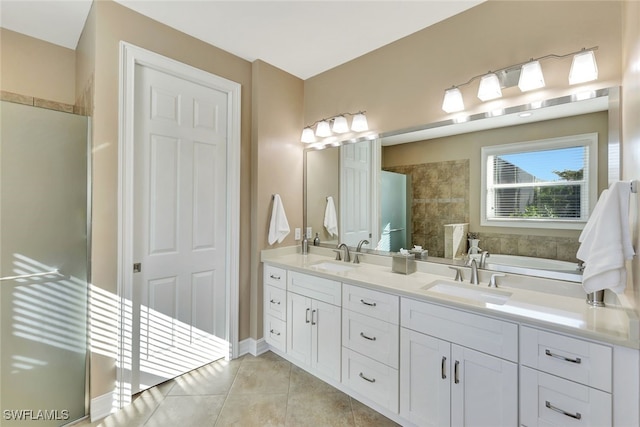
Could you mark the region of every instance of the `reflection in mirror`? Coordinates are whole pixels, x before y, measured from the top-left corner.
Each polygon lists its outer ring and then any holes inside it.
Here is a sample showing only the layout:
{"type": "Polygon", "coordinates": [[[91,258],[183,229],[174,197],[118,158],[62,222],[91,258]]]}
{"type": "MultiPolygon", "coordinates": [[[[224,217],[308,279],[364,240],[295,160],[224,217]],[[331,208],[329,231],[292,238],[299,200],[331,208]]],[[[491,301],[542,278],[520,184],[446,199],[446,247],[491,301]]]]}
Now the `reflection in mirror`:
{"type": "MultiPolygon", "coordinates": [[[[404,175],[407,180],[406,203],[398,200],[385,205],[385,199],[400,192],[382,190],[384,173],[374,169],[372,180],[375,184],[372,193],[372,219],[377,212],[380,216],[375,222],[382,236],[373,242],[385,243],[385,228],[400,229],[390,221],[383,221],[383,216],[392,214],[406,218],[406,241],[400,245],[407,248],[418,244],[429,250],[429,260],[443,262],[461,262],[454,260],[447,261],[444,257],[454,258],[455,253],[446,251],[452,245],[445,234],[445,226],[452,230],[458,230],[462,224],[479,239],[479,247],[492,253],[518,258],[513,260],[532,265],[531,258],[565,261],[562,267],[557,263],[539,263],[524,274],[548,277],[543,270],[559,270],[575,272],[579,230],[481,226],[481,148],[517,142],[539,140],[579,134],[598,133],[597,194],[608,186],[608,180],[616,180],[619,174],[618,129],[619,105],[618,88],[597,90],[581,100],[573,95],[507,109],[502,116],[492,117],[488,114],[476,114],[457,124],[451,120],[383,134],[380,140],[382,147],[379,165],[383,171],[404,175]],[[406,215],[397,206],[408,206],[406,215]],[[378,196],[380,205],[375,203],[378,196]]],[[[305,219],[315,232],[319,232],[323,242],[331,241],[329,236],[323,235],[322,218],[326,203],[325,194],[329,192],[321,186],[333,186],[335,192],[340,193],[340,155],[338,147],[318,151],[306,150],[305,219]],[[319,156],[331,157],[334,163],[325,165],[320,168],[313,166],[319,156]]],[[[487,261],[487,269],[500,269],[494,256],[494,263],[487,261]]],[[[387,246],[379,245],[380,249],[395,251],[390,238],[387,246]]],[[[465,234],[463,255],[469,250],[465,234]]]]}

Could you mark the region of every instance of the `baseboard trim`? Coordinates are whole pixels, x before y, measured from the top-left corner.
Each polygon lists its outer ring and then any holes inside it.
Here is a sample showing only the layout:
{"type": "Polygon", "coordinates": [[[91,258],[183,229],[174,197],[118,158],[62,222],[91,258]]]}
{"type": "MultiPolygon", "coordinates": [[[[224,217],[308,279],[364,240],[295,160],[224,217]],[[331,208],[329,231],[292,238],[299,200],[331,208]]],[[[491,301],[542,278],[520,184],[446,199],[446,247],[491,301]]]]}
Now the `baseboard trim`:
{"type": "Polygon", "coordinates": [[[90,417],[92,423],[106,417],[111,414],[114,410],[114,402],[116,402],[115,395],[115,389],[113,392],[107,393],[98,397],[91,399],[90,406],[90,417]]]}
{"type": "Polygon", "coordinates": [[[242,356],[246,354],[250,354],[253,356],[258,356],[263,353],[269,350],[268,344],[266,342],[263,338],[256,340],[252,338],[248,338],[239,342],[239,356],[242,356]]]}

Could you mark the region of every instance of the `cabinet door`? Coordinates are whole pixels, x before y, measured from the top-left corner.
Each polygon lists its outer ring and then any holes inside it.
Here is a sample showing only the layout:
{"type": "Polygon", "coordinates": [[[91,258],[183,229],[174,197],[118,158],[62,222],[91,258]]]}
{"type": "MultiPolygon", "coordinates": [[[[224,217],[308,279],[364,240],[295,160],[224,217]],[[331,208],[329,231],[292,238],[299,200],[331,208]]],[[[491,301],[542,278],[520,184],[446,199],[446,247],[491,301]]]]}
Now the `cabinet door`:
{"type": "Polygon", "coordinates": [[[451,372],[450,343],[445,341],[403,328],[401,328],[400,399],[400,415],[417,425],[438,427],[450,425],[450,394],[452,370],[451,372]]]}
{"type": "Polygon", "coordinates": [[[321,373],[340,382],[341,366],[341,308],[336,306],[319,301],[313,300],[312,305],[311,317],[312,333],[311,343],[312,347],[312,367],[321,373]]]}
{"type": "Polygon", "coordinates": [[[451,426],[516,426],[518,421],[518,385],[517,364],[456,345],[452,345],[453,381],[451,388],[451,426]]]}
{"type": "Polygon", "coordinates": [[[305,365],[310,367],[311,361],[311,299],[288,291],[287,298],[287,352],[292,358],[305,365]]]}

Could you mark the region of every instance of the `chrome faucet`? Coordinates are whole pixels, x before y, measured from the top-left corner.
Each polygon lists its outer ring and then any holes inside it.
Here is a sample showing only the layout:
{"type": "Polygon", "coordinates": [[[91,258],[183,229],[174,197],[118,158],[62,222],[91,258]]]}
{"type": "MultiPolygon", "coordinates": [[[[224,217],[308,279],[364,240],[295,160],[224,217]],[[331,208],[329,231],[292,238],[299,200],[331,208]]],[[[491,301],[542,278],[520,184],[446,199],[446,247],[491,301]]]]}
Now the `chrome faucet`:
{"type": "Polygon", "coordinates": [[[490,255],[488,251],[482,251],[481,254],[480,261],[478,267],[484,269],[486,264],[486,258],[490,257],[490,255]]]}
{"type": "Polygon", "coordinates": [[[354,263],[357,264],[360,262],[359,258],[359,254],[360,256],[362,254],[361,249],[364,244],[368,244],[370,243],[368,240],[364,239],[358,243],[356,250],[354,254],[354,263]]]}
{"type": "Polygon", "coordinates": [[[346,243],[342,243],[337,246],[338,251],[339,250],[343,248],[344,248],[345,253],[344,254],[343,260],[346,262],[350,262],[350,255],[349,248],[346,243]]]}
{"type": "Polygon", "coordinates": [[[475,259],[472,259],[470,263],[471,271],[470,283],[473,284],[477,285],[479,284],[478,275],[478,267],[477,263],[475,259]]]}

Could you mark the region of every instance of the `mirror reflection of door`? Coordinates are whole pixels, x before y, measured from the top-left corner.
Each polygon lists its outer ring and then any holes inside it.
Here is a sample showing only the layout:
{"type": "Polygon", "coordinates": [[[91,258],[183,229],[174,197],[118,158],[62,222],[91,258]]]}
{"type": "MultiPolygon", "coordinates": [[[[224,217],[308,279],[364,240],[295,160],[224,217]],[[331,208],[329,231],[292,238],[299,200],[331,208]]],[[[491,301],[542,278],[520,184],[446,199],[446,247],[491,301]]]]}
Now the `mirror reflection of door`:
{"type": "Polygon", "coordinates": [[[340,190],[340,224],[339,228],[340,242],[345,243],[350,246],[357,246],[359,241],[372,238],[371,223],[371,214],[373,210],[371,206],[371,169],[372,142],[368,140],[357,143],[340,146],[341,169],[340,190]]]}
{"type": "Polygon", "coordinates": [[[411,178],[407,175],[393,172],[381,171],[380,178],[381,228],[380,240],[376,249],[386,251],[398,252],[402,248],[406,248],[411,243],[409,238],[411,219],[411,211],[409,203],[411,203],[411,178]]]}

